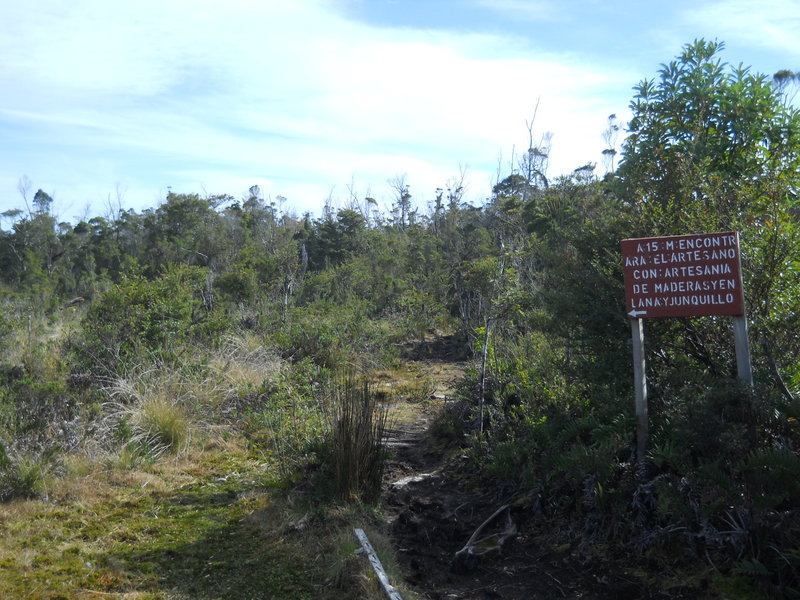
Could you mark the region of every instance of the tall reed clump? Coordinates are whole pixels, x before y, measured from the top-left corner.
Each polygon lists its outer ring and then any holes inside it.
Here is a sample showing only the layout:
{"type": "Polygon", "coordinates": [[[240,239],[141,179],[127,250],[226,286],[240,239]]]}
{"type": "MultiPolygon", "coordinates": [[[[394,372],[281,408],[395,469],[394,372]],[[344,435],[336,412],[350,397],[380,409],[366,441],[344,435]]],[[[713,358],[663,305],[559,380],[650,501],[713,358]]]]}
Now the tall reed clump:
{"type": "Polygon", "coordinates": [[[385,457],[384,434],[388,418],[388,406],[379,403],[377,394],[372,390],[368,381],[351,373],[347,373],[331,385],[324,404],[330,421],[330,458],[333,477],[334,492],[337,499],[344,502],[375,502],[380,494],[385,457]]]}

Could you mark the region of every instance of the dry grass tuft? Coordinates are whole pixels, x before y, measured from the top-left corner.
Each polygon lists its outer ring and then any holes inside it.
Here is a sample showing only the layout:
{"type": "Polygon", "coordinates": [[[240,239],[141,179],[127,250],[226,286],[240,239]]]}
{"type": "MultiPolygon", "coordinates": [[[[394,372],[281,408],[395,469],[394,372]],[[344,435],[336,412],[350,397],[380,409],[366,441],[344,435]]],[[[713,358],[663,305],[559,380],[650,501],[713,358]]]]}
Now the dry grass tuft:
{"type": "Polygon", "coordinates": [[[255,389],[261,386],[265,380],[276,380],[285,370],[285,363],[273,350],[263,345],[262,340],[250,332],[242,334],[227,336],[222,348],[210,361],[211,367],[226,384],[233,390],[255,389]]]}
{"type": "Polygon", "coordinates": [[[135,464],[137,455],[143,454],[152,459],[156,459],[168,453],[178,453],[187,448],[192,432],[192,425],[188,411],[181,403],[181,398],[170,398],[160,390],[152,390],[145,394],[140,394],[131,402],[113,402],[106,405],[109,414],[105,421],[118,439],[124,443],[119,455],[119,467],[124,467],[128,460],[135,464]]]}
{"type": "Polygon", "coordinates": [[[94,437],[95,446],[92,451],[96,456],[103,456],[106,464],[118,469],[133,469],[143,462],[151,462],[167,455],[175,455],[186,451],[191,444],[214,447],[232,436],[239,421],[230,417],[236,415],[244,403],[260,397],[266,381],[281,378],[286,364],[251,333],[227,336],[221,349],[215,351],[201,364],[178,370],[157,364],[147,368],[132,369],[124,375],[108,381],[103,390],[110,400],[103,405],[105,416],[99,420],[94,437]]]}

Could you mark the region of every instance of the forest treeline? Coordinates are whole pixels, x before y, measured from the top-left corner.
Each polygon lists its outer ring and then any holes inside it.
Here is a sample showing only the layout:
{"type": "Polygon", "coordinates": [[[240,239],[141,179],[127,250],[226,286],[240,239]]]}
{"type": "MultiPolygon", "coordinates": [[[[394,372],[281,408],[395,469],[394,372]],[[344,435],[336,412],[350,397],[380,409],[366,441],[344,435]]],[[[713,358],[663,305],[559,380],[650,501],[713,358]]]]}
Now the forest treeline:
{"type": "Polygon", "coordinates": [[[476,472],[576,539],[670,565],[683,561],[707,564],[767,595],[794,597],[800,592],[800,227],[797,202],[800,179],[800,114],[792,103],[786,73],[774,79],[723,63],[723,44],[699,40],[685,46],[678,57],[635,87],[628,131],[618,155],[610,140],[621,125],[609,119],[606,175],[598,176],[591,164],[554,179],[546,175],[547,148],[533,144],[479,208],[465,203],[460,182],[415,200],[400,178],[393,207],[383,213],[369,197],[325,210],[320,218],[288,216],[253,187],[244,198],[170,193],[158,207],[143,211],[121,210],[74,224],[58,223],[51,213],[52,198],[40,190],[20,210],[3,213],[7,226],[0,234],[0,343],[2,347],[0,406],[0,497],[36,493],[36,478],[66,453],[101,447],[139,461],[175,443],[127,411],[137,396],[121,384],[181,376],[183,382],[223,371],[267,353],[277,369],[234,385],[205,412],[242,415],[251,432],[266,420],[285,437],[279,452],[310,452],[314,418],[298,426],[326,378],[345,367],[363,372],[388,364],[402,352],[424,353],[431,335],[452,335],[462,356],[476,359],[463,387],[466,408],[438,426],[468,450],[476,472]],[[723,317],[656,319],[646,321],[651,434],[647,462],[636,463],[630,330],[625,312],[620,239],[717,231],[739,231],[755,383],[752,389],[737,382],[731,322],[723,317]]]}

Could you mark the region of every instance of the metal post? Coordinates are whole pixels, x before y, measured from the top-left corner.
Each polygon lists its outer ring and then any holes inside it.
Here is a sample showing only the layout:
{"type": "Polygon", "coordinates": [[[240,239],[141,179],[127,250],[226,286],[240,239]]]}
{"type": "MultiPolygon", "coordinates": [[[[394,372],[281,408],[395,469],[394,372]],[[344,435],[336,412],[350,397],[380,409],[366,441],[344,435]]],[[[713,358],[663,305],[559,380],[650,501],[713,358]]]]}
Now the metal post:
{"type": "Polygon", "coordinates": [[[641,463],[645,458],[647,446],[648,430],[647,388],[645,366],[643,319],[633,318],[631,324],[633,347],[634,382],[635,392],[635,406],[637,421],[637,460],[641,463]]]}
{"type": "Polygon", "coordinates": [[[753,381],[748,332],[747,320],[745,315],[738,315],[733,317],[735,344],[735,349],[737,365],[737,371],[739,379],[752,388],[753,381]]]}

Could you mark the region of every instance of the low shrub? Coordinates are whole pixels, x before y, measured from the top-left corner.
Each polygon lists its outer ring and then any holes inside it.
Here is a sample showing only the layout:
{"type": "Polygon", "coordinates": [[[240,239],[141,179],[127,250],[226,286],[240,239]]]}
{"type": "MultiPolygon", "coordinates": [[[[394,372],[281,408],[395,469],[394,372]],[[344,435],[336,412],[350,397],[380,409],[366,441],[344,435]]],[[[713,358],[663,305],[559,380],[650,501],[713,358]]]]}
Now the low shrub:
{"type": "Polygon", "coordinates": [[[148,364],[156,360],[169,363],[175,363],[186,344],[201,342],[211,345],[221,333],[230,328],[227,316],[220,310],[215,310],[207,297],[206,269],[178,265],[170,268],[161,276],[151,281],[139,276],[131,276],[114,285],[91,304],[82,323],[82,331],[72,343],[79,369],[87,370],[98,376],[114,377],[139,364],[148,364]]]}
{"type": "Polygon", "coordinates": [[[50,469],[46,457],[24,456],[13,459],[9,458],[3,449],[0,459],[0,503],[16,498],[33,498],[39,496],[47,496],[47,484],[50,479],[50,469]]]}

